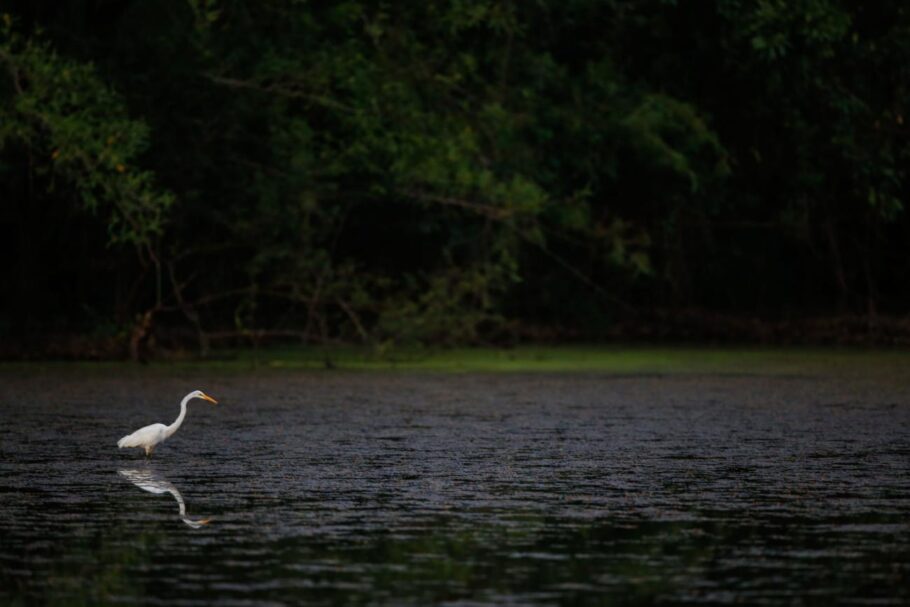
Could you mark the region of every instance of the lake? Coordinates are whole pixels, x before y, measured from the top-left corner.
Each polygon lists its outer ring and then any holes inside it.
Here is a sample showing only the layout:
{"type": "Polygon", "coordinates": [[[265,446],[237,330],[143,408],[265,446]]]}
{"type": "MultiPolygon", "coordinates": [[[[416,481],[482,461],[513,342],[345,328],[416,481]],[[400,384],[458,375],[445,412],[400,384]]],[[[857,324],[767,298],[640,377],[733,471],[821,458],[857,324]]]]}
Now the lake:
{"type": "Polygon", "coordinates": [[[0,374],[0,604],[32,603],[173,605],[400,604],[490,605],[785,604],[907,604],[910,600],[910,379],[872,380],[835,374],[628,375],[548,373],[265,372],[152,374],[58,371],[0,374]],[[199,387],[220,400],[217,406],[194,400],[182,428],[147,460],[140,450],[117,450],[117,439],[151,422],[172,423],[182,395],[199,387]]]}

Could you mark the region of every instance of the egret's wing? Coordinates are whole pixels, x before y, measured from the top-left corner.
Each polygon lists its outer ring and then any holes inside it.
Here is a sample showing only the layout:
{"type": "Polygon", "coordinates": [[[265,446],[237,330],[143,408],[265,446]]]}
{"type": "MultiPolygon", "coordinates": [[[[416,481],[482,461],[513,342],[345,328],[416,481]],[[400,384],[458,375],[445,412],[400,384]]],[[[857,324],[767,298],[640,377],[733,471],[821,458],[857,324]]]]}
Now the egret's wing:
{"type": "Polygon", "coordinates": [[[167,428],[162,424],[158,423],[146,426],[120,439],[117,444],[119,448],[132,447],[139,447],[157,443],[160,435],[164,428],[167,428]]]}

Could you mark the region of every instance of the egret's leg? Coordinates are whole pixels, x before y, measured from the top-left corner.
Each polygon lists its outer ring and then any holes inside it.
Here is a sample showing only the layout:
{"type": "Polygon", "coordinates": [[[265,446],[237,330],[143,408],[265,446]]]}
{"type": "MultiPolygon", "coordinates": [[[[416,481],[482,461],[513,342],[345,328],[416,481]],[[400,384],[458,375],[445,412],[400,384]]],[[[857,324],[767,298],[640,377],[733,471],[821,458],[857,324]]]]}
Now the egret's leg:
{"type": "Polygon", "coordinates": [[[153,451],[154,447],[152,446],[145,446],[145,453],[147,458],[149,458],[151,455],[153,451]]]}

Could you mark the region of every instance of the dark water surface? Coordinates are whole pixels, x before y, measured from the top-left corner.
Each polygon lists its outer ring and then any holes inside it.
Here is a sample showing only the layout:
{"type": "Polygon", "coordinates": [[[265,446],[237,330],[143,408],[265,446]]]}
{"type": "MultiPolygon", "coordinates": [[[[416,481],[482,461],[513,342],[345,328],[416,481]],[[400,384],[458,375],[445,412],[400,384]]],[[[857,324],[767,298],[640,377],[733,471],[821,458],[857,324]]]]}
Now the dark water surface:
{"type": "Polygon", "coordinates": [[[0,375],[0,603],[60,602],[188,605],[369,604],[529,605],[686,603],[807,604],[910,604],[910,381],[876,382],[836,377],[615,377],[591,375],[255,374],[228,377],[126,378],[75,375],[19,377],[0,375]],[[139,450],[117,451],[116,439],[148,423],[173,421],[182,395],[198,387],[222,400],[217,407],[195,400],[183,427],[146,462],[139,450]]]}

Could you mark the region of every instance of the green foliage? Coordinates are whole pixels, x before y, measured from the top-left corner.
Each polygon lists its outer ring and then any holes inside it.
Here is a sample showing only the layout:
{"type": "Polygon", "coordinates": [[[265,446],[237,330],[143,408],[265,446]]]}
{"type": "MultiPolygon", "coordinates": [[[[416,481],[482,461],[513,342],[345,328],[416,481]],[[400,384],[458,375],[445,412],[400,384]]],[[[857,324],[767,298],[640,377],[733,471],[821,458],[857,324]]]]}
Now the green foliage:
{"type": "MultiPolygon", "coordinates": [[[[7,18],[0,51],[6,78],[0,80],[0,168],[15,176],[8,191],[30,192],[20,167],[26,153],[48,195],[102,214],[113,240],[141,245],[166,269],[164,302],[155,301],[158,311],[181,311],[199,333],[217,329],[249,337],[274,332],[310,341],[358,340],[375,344],[476,342],[519,326],[595,337],[614,318],[641,308],[707,308],[776,316],[801,311],[904,311],[910,272],[905,256],[908,141],[904,114],[910,83],[910,9],[885,1],[875,12],[833,0],[722,0],[700,3],[577,0],[529,3],[457,0],[411,4],[350,1],[331,3],[189,0],[169,3],[126,2],[101,11],[76,1],[73,12],[88,15],[84,23],[12,2],[21,15],[40,15],[15,30],[7,18]]],[[[152,290],[140,263],[137,283],[118,287],[119,319],[151,308],[152,290]]]]}
{"type": "Polygon", "coordinates": [[[662,95],[647,95],[623,122],[629,131],[628,138],[632,146],[638,148],[640,154],[656,165],[687,179],[693,193],[699,192],[699,174],[713,175],[710,168],[695,167],[694,163],[707,155],[717,163],[714,174],[722,176],[729,172],[724,157],[724,151],[715,133],[711,131],[690,105],[662,95]]]}
{"type": "MultiPolygon", "coordinates": [[[[576,99],[561,99],[561,91],[573,84],[569,73],[554,64],[549,53],[535,50],[515,7],[461,2],[414,11],[371,9],[360,3],[341,4],[324,15],[326,26],[316,26],[314,18],[278,25],[282,9],[264,9],[256,18],[277,28],[266,51],[255,54],[242,73],[220,61],[208,68],[227,94],[250,95],[271,108],[263,113],[273,137],[268,161],[273,170],[257,175],[259,211],[249,216],[241,207],[236,239],[256,234],[252,292],[263,293],[263,283],[279,284],[311,303],[308,314],[330,315],[324,308],[345,302],[346,315],[374,317],[377,340],[457,342],[476,340],[481,326],[498,323],[501,298],[521,279],[520,254],[525,247],[549,248],[549,232],[576,232],[579,238],[596,238],[601,264],[623,266],[640,273],[648,268],[646,236],[627,239],[625,231],[610,228],[619,218],[610,217],[604,227],[590,225],[589,186],[582,181],[564,196],[560,171],[541,170],[563,144],[559,121],[578,112],[576,99]],[[338,234],[365,213],[378,219],[404,213],[419,217],[408,240],[433,239],[434,252],[399,265],[394,273],[370,268],[369,260],[347,258],[336,247],[338,234]],[[516,66],[528,65],[535,75],[517,94],[505,94],[508,81],[490,81],[490,72],[505,78],[502,51],[514,53],[516,66]],[[477,52],[449,53],[477,35],[489,36],[489,48],[477,52]],[[355,283],[362,307],[352,306],[344,293],[355,283]],[[300,52],[288,53],[301,35],[310,42],[300,52]],[[329,42],[338,29],[344,32],[340,46],[329,42]],[[252,227],[272,228],[268,235],[252,227]],[[340,184],[357,184],[351,192],[340,184]],[[534,152],[542,144],[553,149],[534,152]]],[[[640,130],[672,129],[662,116],[642,116],[633,124],[640,130]]],[[[222,32],[230,32],[245,11],[225,7],[222,32]]],[[[237,40],[226,33],[214,58],[236,48],[237,40]]],[[[682,152],[670,150],[687,179],[695,181],[698,168],[679,165],[682,152]]],[[[621,106],[608,117],[609,128],[619,130],[621,106]]],[[[573,130],[583,132],[587,126],[577,122],[573,130]]],[[[642,162],[662,164],[646,155],[642,162]]]]}
{"type": "Polygon", "coordinates": [[[156,188],[152,173],[137,168],[135,161],[148,146],[148,128],[143,122],[131,119],[121,98],[102,82],[93,66],[60,57],[41,37],[24,38],[14,31],[9,15],[4,15],[4,26],[0,32],[0,59],[8,76],[7,93],[0,108],[0,149],[11,142],[24,144],[37,159],[37,170],[46,177],[48,186],[54,188],[57,178],[74,187],[84,207],[91,212],[103,211],[107,213],[111,241],[147,246],[163,233],[167,211],[174,201],[173,196],[156,188]]]}

